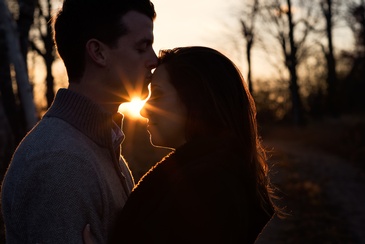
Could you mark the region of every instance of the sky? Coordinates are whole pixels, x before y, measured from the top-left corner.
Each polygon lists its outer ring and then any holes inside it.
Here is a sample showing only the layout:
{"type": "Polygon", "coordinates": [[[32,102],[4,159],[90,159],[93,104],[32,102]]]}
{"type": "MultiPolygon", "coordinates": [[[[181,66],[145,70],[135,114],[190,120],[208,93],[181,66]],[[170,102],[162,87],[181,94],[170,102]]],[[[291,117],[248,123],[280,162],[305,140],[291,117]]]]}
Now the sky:
{"type": "MultiPolygon", "coordinates": [[[[154,43],[153,48],[157,54],[161,49],[195,45],[206,46],[217,49],[222,52],[233,60],[238,62],[239,58],[232,54],[238,52],[230,52],[232,43],[228,43],[225,34],[235,32],[235,20],[232,16],[232,12],[233,6],[231,2],[236,0],[151,0],[154,4],[157,15],[154,25],[154,43]]],[[[126,103],[121,106],[120,111],[135,114],[136,108],[140,108],[144,104],[132,103],[126,103]]]]}
{"type": "MultiPolygon", "coordinates": [[[[181,46],[200,45],[214,48],[222,52],[234,60],[239,60],[239,55],[231,55],[238,52],[229,52],[231,44],[226,39],[226,32],[230,33],[234,32],[233,27],[236,24],[231,15],[234,3],[238,0],[151,0],[154,4],[157,15],[154,25],[154,34],[155,38],[153,48],[157,54],[160,49],[171,48],[181,46]]],[[[65,70],[62,62],[58,61],[53,67],[57,84],[56,89],[67,85],[67,81],[65,81],[65,70]],[[58,77],[62,77],[62,81],[57,81],[58,77]]],[[[43,74],[35,74],[41,84],[44,82],[44,75],[38,68],[34,72],[38,71],[43,74]]],[[[44,93],[43,87],[39,86],[40,95],[44,93]]],[[[239,63],[236,63],[240,69],[243,66],[239,63]]],[[[42,61],[38,60],[38,64],[42,65],[42,61]]],[[[37,99],[41,100],[42,96],[37,99]]]]}
{"type": "Polygon", "coordinates": [[[243,44],[243,38],[240,44],[236,44],[239,34],[238,30],[239,26],[238,18],[234,14],[238,0],[153,0],[155,7],[157,17],[154,23],[154,32],[155,38],[154,49],[157,54],[160,49],[194,45],[207,46],[219,50],[233,60],[240,69],[244,69],[243,54],[243,50],[236,47],[243,44]]]}
{"type": "Polygon", "coordinates": [[[156,53],[161,49],[178,47],[179,46],[202,45],[217,49],[227,55],[232,55],[231,59],[238,58],[227,50],[232,50],[230,40],[227,41],[227,36],[237,32],[235,30],[239,21],[232,16],[234,5],[240,0],[151,0],[154,4],[157,16],[154,22],[154,36],[155,38],[153,47],[156,53]]]}
{"type": "MultiPolygon", "coordinates": [[[[240,9],[241,0],[152,0],[155,6],[157,17],[154,23],[154,33],[155,39],[153,47],[157,54],[160,49],[171,48],[181,46],[200,45],[214,48],[223,53],[233,61],[241,71],[246,80],[247,68],[244,50],[245,41],[240,35],[240,30],[238,13],[240,9]]],[[[253,65],[253,77],[271,78],[275,75],[277,71],[268,61],[268,54],[258,48],[253,48],[252,63],[260,65],[253,65]]],[[[55,77],[65,77],[65,70],[61,61],[60,64],[54,66],[55,77]]],[[[343,46],[347,43],[344,39],[336,38],[336,42],[341,41],[338,46],[343,46]]],[[[57,88],[67,85],[67,81],[57,82],[59,84],[57,88]]],[[[334,35],[346,36],[336,31],[334,35]]],[[[41,82],[44,82],[44,77],[38,76],[41,82]]]]}
{"type": "Polygon", "coordinates": [[[177,46],[198,45],[204,45],[217,48],[219,41],[214,42],[215,39],[220,39],[221,31],[226,20],[229,15],[230,1],[218,0],[153,0],[157,14],[154,27],[155,39],[155,43],[154,47],[156,51],[162,48],[169,48],[177,46]]]}
{"type": "MultiPolygon", "coordinates": [[[[154,47],[156,54],[162,48],[171,48],[179,46],[200,45],[207,46],[219,50],[231,59],[238,67],[241,71],[245,80],[247,73],[247,64],[245,56],[245,42],[240,32],[239,14],[243,7],[242,0],[152,0],[155,6],[157,17],[154,23],[155,42],[154,47]]],[[[267,61],[270,59],[269,54],[256,46],[254,46],[252,52],[253,71],[253,77],[270,78],[277,75],[277,70],[272,64],[273,60],[267,61]]],[[[336,47],[345,48],[351,48],[353,44],[350,40],[351,36],[350,29],[341,27],[343,28],[337,28],[333,31],[334,43],[336,47]]],[[[345,25],[341,22],[340,26],[345,25]]],[[[251,0],[244,0],[248,2],[251,0]]]]}
{"type": "MultiPolygon", "coordinates": [[[[243,38],[240,34],[239,13],[243,7],[242,0],[151,0],[154,4],[157,15],[154,25],[154,29],[155,41],[153,46],[156,53],[161,49],[168,48],[172,48],[180,46],[201,45],[217,49],[232,59],[242,72],[245,78],[247,67],[244,52],[244,48],[245,43],[243,38]]],[[[270,77],[269,73],[277,71],[267,67],[263,68],[262,66],[268,66],[267,62],[267,54],[254,47],[252,58],[254,63],[259,62],[261,67],[256,71],[263,75],[261,71],[265,69],[266,77],[270,77]]],[[[336,44],[341,47],[351,44],[347,40],[348,32],[343,33],[336,30],[334,34],[336,44]]],[[[253,65],[253,73],[255,73],[256,65],[253,65]]],[[[245,2],[249,2],[253,0],[245,0],[245,2]]]]}

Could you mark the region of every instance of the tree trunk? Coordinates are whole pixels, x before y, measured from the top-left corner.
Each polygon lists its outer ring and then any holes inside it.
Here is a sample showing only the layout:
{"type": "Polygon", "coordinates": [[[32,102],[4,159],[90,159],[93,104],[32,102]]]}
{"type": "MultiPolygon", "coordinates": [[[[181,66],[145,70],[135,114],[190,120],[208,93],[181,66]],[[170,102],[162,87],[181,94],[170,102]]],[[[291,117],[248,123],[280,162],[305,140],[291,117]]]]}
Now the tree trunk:
{"type": "MultiPolygon", "coordinates": [[[[53,101],[55,95],[54,88],[54,78],[52,72],[52,66],[55,59],[54,53],[53,31],[51,25],[48,25],[46,35],[44,39],[44,44],[46,53],[45,54],[44,58],[47,69],[47,77],[46,82],[47,90],[46,94],[47,100],[47,104],[48,108],[49,108],[53,101]]],[[[51,20],[52,16],[51,15],[51,4],[50,0],[47,1],[48,5],[48,16],[45,16],[48,24],[51,20]]]]}
{"type": "Polygon", "coordinates": [[[259,1],[255,0],[252,6],[247,6],[248,9],[250,9],[249,12],[244,11],[244,14],[242,15],[241,24],[243,37],[245,38],[246,42],[246,57],[248,65],[248,70],[247,81],[249,90],[252,95],[253,95],[252,69],[251,51],[254,44],[255,38],[255,23],[257,15],[259,11],[259,1]]]}
{"type": "Polygon", "coordinates": [[[44,28],[43,23],[50,23],[52,18],[51,14],[52,10],[51,5],[51,0],[47,0],[46,4],[47,11],[44,10],[40,4],[37,5],[36,18],[37,22],[36,20],[34,24],[36,30],[37,29],[41,38],[40,38],[43,42],[44,49],[38,47],[39,42],[31,42],[32,49],[36,51],[43,59],[46,67],[46,94],[45,94],[47,102],[47,108],[49,108],[53,101],[55,95],[54,88],[54,78],[52,72],[52,66],[55,59],[54,45],[53,40],[53,33],[51,25],[47,25],[46,31],[42,31],[44,28]]]}
{"type": "Polygon", "coordinates": [[[336,68],[336,64],[333,51],[333,38],[332,31],[333,27],[332,20],[332,0],[326,0],[326,7],[322,5],[322,10],[325,16],[326,22],[326,32],[328,43],[328,50],[325,54],[327,62],[327,85],[328,101],[328,105],[329,111],[332,116],[337,117],[339,113],[338,109],[336,105],[337,79],[336,68]]]}
{"type": "Polygon", "coordinates": [[[50,61],[46,62],[47,75],[46,80],[46,91],[47,107],[49,108],[53,101],[55,95],[54,90],[54,78],[52,74],[52,65],[53,61],[50,61]]]}
{"type": "Polygon", "coordinates": [[[0,22],[1,23],[0,28],[0,88],[1,100],[3,107],[4,113],[6,116],[10,126],[11,132],[17,145],[26,133],[25,124],[25,119],[22,113],[16,97],[14,93],[13,88],[8,50],[6,38],[5,27],[4,23],[0,22]]]}
{"type": "Polygon", "coordinates": [[[293,117],[295,124],[304,124],[303,106],[299,92],[298,80],[297,71],[297,62],[298,64],[297,55],[297,49],[294,38],[294,27],[292,18],[291,5],[291,0],[287,0],[288,7],[287,18],[288,16],[289,34],[290,52],[287,56],[287,66],[289,70],[290,76],[290,89],[292,101],[292,105],[293,117]]]}
{"type": "Polygon", "coordinates": [[[252,78],[251,72],[252,68],[251,57],[252,41],[247,40],[246,51],[248,67],[248,73],[247,77],[248,81],[248,87],[251,94],[252,95],[253,95],[252,78]]]}
{"type": "Polygon", "coordinates": [[[4,0],[0,0],[0,23],[2,23],[4,27],[9,58],[10,62],[13,64],[16,76],[17,83],[20,102],[24,111],[26,123],[26,129],[29,130],[36,124],[37,120],[36,111],[33,98],[32,88],[29,82],[25,61],[21,52],[18,35],[15,24],[10,13],[8,8],[4,0]]]}
{"type": "MultiPolygon", "coordinates": [[[[26,63],[29,44],[29,31],[33,22],[34,18],[34,13],[36,5],[36,4],[38,0],[18,0],[19,6],[19,17],[17,21],[17,26],[19,35],[20,45],[20,49],[23,57],[26,63]]],[[[26,68],[27,70],[27,65],[26,68]]]]}
{"type": "Polygon", "coordinates": [[[2,181],[3,177],[8,166],[10,162],[12,154],[13,154],[15,147],[14,139],[13,135],[11,131],[10,124],[8,120],[1,102],[0,103],[0,181],[2,181]]]}

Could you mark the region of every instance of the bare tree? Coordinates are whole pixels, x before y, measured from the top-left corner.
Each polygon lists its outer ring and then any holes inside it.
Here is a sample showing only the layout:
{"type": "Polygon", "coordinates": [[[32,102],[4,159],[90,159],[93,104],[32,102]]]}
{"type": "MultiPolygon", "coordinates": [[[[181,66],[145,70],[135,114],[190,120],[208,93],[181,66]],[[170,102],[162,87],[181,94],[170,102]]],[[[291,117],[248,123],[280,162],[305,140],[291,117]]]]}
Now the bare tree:
{"type": "MultiPolygon", "coordinates": [[[[29,45],[29,31],[33,23],[35,7],[38,1],[39,0],[18,0],[19,10],[19,16],[16,22],[17,22],[17,28],[19,35],[19,39],[21,52],[25,61],[26,64],[27,62],[27,57],[29,45]]],[[[27,64],[26,67],[27,69],[27,64]]]]}
{"type": "Polygon", "coordinates": [[[52,72],[52,66],[54,62],[56,57],[52,35],[51,18],[52,20],[52,5],[51,0],[45,0],[39,2],[36,9],[35,14],[36,17],[34,22],[33,29],[36,31],[31,40],[31,48],[37,52],[43,59],[46,67],[46,92],[47,108],[51,105],[55,95],[54,88],[54,78],[52,72]]]}
{"type": "Polygon", "coordinates": [[[334,13],[333,8],[334,0],[321,0],[320,2],[321,10],[325,19],[326,25],[325,31],[328,44],[326,48],[323,44],[322,49],[326,59],[327,63],[327,87],[328,105],[329,111],[332,116],[338,116],[339,112],[336,103],[336,94],[337,86],[338,80],[337,82],[336,64],[336,60],[334,56],[333,37],[333,28],[334,24],[333,19],[333,15],[334,13]]]}
{"type": "Polygon", "coordinates": [[[306,43],[309,34],[313,28],[313,24],[310,20],[312,15],[312,7],[309,5],[306,6],[307,2],[302,1],[293,12],[292,0],[267,0],[265,6],[266,10],[263,15],[269,28],[267,30],[274,38],[280,46],[284,63],[289,75],[289,88],[291,96],[293,119],[296,124],[302,124],[305,122],[304,115],[304,109],[300,93],[299,92],[298,75],[297,70],[300,63],[308,54],[308,50],[306,43]]]}
{"type": "MultiPolygon", "coordinates": [[[[25,116],[26,126],[26,130],[30,130],[34,126],[37,121],[36,111],[33,99],[33,95],[32,88],[29,81],[27,71],[25,59],[22,53],[20,45],[19,36],[16,23],[14,21],[6,3],[5,0],[0,0],[0,24],[1,22],[5,34],[5,38],[7,46],[9,60],[12,64],[14,68],[16,76],[17,88],[18,93],[20,102],[25,116]]],[[[22,11],[20,10],[19,13],[19,19],[21,19],[22,11]]],[[[23,8],[22,7],[21,3],[19,8],[19,9],[23,8]]]]}
{"type": "Polygon", "coordinates": [[[255,22],[258,14],[259,8],[259,2],[258,0],[254,0],[254,4],[245,6],[241,16],[240,23],[241,21],[242,33],[244,38],[246,42],[246,56],[248,67],[248,75],[247,75],[249,91],[253,94],[252,75],[251,77],[252,69],[251,51],[255,41],[255,22]],[[245,10],[248,9],[248,11],[245,10]]]}
{"type": "Polygon", "coordinates": [[[341,91],[346,94],[347,100],[342,102],[346,104],[350,112],[357,112],[364,113],[365,102],[365,98],[363,92],[365,89],[365,22],[365,0],[350,0],[346,2],[348,9],[348,13],[347,18],[348,24],[354,34],[355,42],[354,48],[353,52],[349,52],[344,55],[350,60],[351,64],[351,68],[349,73],[345,79],[341,87],[341,91]]]}
{"type": "MultiPolygon", "coordinates": [[[[20,140],[23,134],[21,130],[22,126],[21,125],[23,120],[17,117],[22,113],[19,113],[19,106],[17,106],[16,97],[13,90],[11,72],[10,62],[9,58],[8,51],[5,29],[5,23],[0,22],[0,82],[0,92],[1,102],[0,106],[3,106],[4,114],[6,115],[7,119],[3,121],[8,121],[11,128],[11,132],[13,135],[16,141],[20,140]]],[[[0,127],[1,128],[5,127],[0,127]]]]}
{"type": "Polygon", "coordinates": [[[352,1],[348,1],[347,5],[349,10],[348,21],[349,26],[353,32],[355,37],[357,50],[357,56],[365,56],[365,1],[363,0],[354,0],[352,1]]]}

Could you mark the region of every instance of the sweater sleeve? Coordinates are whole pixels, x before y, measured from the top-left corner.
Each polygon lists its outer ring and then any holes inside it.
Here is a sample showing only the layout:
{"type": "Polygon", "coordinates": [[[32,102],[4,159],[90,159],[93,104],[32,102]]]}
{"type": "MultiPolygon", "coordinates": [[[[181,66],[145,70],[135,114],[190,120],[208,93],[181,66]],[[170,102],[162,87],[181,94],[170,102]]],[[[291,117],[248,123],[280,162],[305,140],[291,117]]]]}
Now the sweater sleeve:
{"type": "Polygon", "coordinates": [[[99,243],[103,243],[103,227],[101,221],[102,214],[101,189],[97,172],[92,168],[91,164],[76,156],[63,151],[34,156],[33,158],[28,159],[27,165],[31,165],[36,162],[35,167],[26,167],[23,171],[21,180],[17,184],[14,193],[11,205],[11,214],[12,224],[6,228],[11,228],[15,235],[25,235],[20,238],[28,243],[83,243],[81,234],[84,227],[89,222],[92,229],[98,231],[94,233],[99,243]]]}

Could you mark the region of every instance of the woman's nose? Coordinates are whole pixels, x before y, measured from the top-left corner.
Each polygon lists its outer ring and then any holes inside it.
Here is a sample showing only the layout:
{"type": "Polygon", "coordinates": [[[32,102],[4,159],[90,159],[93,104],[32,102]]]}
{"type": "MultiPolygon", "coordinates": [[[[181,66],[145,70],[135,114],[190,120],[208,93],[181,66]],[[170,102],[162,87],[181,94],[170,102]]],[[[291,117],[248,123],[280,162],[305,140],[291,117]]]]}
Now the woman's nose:
{"type": "Polygon", "coordinates": [[[148,105],[149,107],[148,100],[144,105],[140,111],[140,115],[145,118],[148,118],[148,107],[147,109],[148,105]]]}

